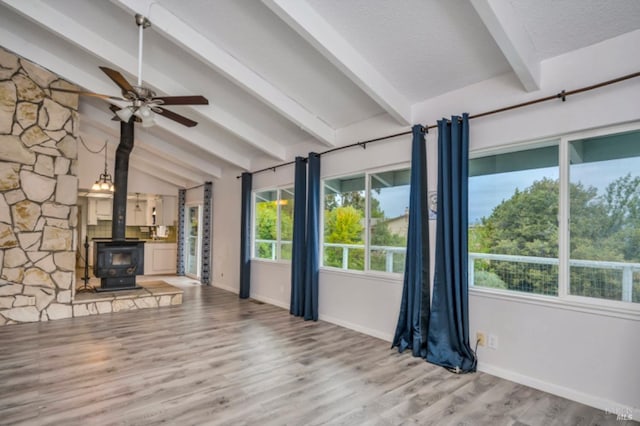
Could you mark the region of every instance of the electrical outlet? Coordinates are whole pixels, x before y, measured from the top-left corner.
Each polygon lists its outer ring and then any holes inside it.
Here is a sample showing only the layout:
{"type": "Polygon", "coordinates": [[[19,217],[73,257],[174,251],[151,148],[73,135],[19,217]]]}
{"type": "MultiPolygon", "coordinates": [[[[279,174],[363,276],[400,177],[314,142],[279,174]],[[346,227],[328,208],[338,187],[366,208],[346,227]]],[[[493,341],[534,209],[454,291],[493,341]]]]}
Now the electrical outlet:
{"type": "Polygon", "coordinates": [[[498,338],[496,335],[490,334],[488,336],[488,347],[491,349],[497,349],[498,347],[498,338]]]}
{"type": "Polygon", "coordinates": [[[476,335],[476,341],[478,346],[484,347],[486,342],[485,335],[483,332],[477,332],[476,335]]]}

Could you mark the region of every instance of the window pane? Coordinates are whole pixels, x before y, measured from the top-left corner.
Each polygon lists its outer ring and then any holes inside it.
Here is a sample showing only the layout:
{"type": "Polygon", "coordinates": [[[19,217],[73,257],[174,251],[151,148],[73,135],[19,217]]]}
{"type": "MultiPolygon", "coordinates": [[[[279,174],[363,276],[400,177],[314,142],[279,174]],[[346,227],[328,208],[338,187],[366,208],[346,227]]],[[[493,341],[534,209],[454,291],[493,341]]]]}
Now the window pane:
{"type": "Polygon", "coordinates": [[[569,144],[570,160],[570,294],[575,295],[640,303],[640,132],[628,133],[574,141],[569,144]]]}
{"type": "Polygon", "coordinates": [[[257,258],[270,259],[276,260],[277,230],[277,190],[257,192],[255,195],[255,228],[254,232],[255,238],[255,252],[254,256],[257,258]]]}
{"type": "Polygon", "coordinates": [[[470,160],[469,199],[469,238],[470,284],[480,287],[488,287],[546,295],[558,295],[558,227],[559,185],[558,146],[551,146],[485,157],[470,160]]]}
{"type": "Polygon", "coordinates": [[[291,260],[292,256],[293,219],[294,205],[294,187],[282,189],[280,192],[280,230],[281,254],[280,259],[291,260]]]}
{"type": "Polygon", "coordinates": [[[364,270],[365,191],[365,175],[358,175],[324,181],[324,232],[323,265],[346,269],[357,270],[364,270]]]}
{"type": "Polygon", "coordinates": [[[404,269],[409,212],[410,169],[401,170],[370,174],[370,222],[369,234],[370,250],[370,270],[403,273],[404,269]]]}

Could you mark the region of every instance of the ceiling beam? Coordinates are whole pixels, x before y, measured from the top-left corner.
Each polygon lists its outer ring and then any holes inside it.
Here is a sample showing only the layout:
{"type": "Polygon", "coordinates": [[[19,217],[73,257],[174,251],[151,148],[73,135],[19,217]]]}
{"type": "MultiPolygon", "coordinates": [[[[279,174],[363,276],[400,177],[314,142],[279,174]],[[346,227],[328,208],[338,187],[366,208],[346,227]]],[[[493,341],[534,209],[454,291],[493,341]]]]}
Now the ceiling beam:
{"type": "Polygon", "coordinates": [[[484,24],[489,31],[527,92],[535,91],[540,89],[540,62],[537,57],[536,50],[528,33],[508,1],[500,0],[470,0],[473,6],[484,24]]]}
{"type": "Polygon", "coordinates": [[[262,0],[263,3],[323,55],[327,59],[402,125],[411,125],[411,106],[408,100],[394,87],[353,47],[321,16],[306,1],[294,0],[262,0]]]}
{"type": "MultiPolygon", "coordinates": [[[[171,144],[146,132],[135,132],[135,147],[139,147],[158,156],[175,163],[185,168],[197,170],[206,177],[204,181],[216,179],[222,177],[222,171],[220,167],[200,157],[183,151],[171,144]]],[[[116,139],[119,139],[119,131],[108,125],[111,117],[108,113],[86,103],[81,106],[83,113],[81,123],[81,127],[85,124],[104,133],[116,139]]]]}
{"type": "MultiPolygon", "coordinates": [[[[56,10],[48,5],[36,0],[31,0],[27,2],[16,0],[0,0],[21,14],[48,30],[92,53],[102,52],[102,58],[111,58],[122,53],[121,49],[56,10]]],[[[98,70],[91,74],[68,62],[62,60],[53,52],[47,51],[35,45],[26,42],[0,26],[0,33],[4,46],[33,61],[49,69],[66,79],[91,91],[102,93],[113,92],[114,86],[107,84],[108,78],[97,78],[98,70]]],[[[229,144],[212,139],[210,135],[195,128],[187,129],[182,125],[159,116],[156,120],[156,126],[186,140],[221,159],[246,170],[250,169],[250,160],[246,157],[229,148],[229,144]]],[[[125,103],[112,102],[116,105],[122,107],[125,103]]],[[[136,63],[134,57],[127,55],[132,58],[132,63],[136,63]]]]}
{"type": "Polygon", "coordinates": [[[126,0],[111,0],[131,12],[139,13],[147,17],[151,22],[154,29],[178,45],[187,50],[207,65],[213,68],[230,80],[250,93],[326,145],[335,146],[336,142],[335,131],[323,121],[309,111],[217,45],[174,15],[160,4],[154,1],[126,0]]]}

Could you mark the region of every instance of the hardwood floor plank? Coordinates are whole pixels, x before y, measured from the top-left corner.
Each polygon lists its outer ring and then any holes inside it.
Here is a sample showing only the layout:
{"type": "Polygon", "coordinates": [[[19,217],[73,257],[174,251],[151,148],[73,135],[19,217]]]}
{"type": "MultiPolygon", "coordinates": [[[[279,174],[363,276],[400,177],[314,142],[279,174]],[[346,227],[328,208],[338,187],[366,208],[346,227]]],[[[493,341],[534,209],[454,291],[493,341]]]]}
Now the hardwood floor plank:
{"type": "Polygon", "coordinates": [[[234,294],[215,288],[180,283],[181,278],[169,278],[185,290],[183,305],[166,308],[141,310],[39,323],[0,327],[0,425],[153,425],[163,423],[186,425],[394,425],[398,424],[539,425],[620,425],[613,415],[482,373],[458,375],[389,348],[390,343],[327,323],[304,321],[275,306],[240,299],[234,294]]]}

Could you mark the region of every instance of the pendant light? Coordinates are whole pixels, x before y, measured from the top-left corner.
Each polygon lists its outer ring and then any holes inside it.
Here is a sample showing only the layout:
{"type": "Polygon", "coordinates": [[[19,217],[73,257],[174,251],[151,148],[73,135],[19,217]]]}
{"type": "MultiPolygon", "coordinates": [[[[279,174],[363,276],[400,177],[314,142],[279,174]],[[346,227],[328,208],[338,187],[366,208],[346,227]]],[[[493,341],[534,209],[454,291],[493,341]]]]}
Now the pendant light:
{"type": "Polygon", "coordinates": [[[108,173],[107,154],[107,143],[106,141],[103,149],[105,153],[104,172],[99,175],[99,179],[93,184],[91,188],[91,192],[98,193],[105,193],[110,194],[114,192],[115,188],[113,183],[112,176],[108,173]]]}

